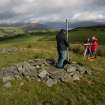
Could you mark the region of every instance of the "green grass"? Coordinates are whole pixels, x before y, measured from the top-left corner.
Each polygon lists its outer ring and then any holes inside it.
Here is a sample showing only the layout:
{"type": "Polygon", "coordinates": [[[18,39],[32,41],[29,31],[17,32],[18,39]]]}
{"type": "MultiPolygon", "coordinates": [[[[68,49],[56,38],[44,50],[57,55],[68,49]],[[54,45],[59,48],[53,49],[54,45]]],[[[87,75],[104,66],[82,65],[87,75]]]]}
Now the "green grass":
{"type": "Polygon", "coordinates": [[[12,47],[16,47],[23,48],[24,46],[24,48],[30,45],[34,48],[35,47],[40,47],[41,45],[40,44],[44,45],[42,44],[48,44],[48,42],[53,43],[55,43],[55,37],[53,33],[52,35],[52,32],[48,34],[49,33],[45,33],[43,36],[43,33],[36,32],[38,33],[34,33],[34,35],[27,34],[25,35],[12,38],[7,39],[2,41],[0,41],[0,48],[4,48],[5,46],[5,48],[12,47]],[[52,39],[54,36],[54,40],[51,40],[50,41],[50,37],[52,39]],[[38,45],[40,46],[37,46],[38,45]]]}
{"type": "Polygon", "coordinates": [[[6,36],[11,36],[12,33],[12,35],[15,34],[13,35],[18,34],[24,33],[24,30],[20,28],[10,27],[0,27],[0,37],[3,36],[8,35],[6,36]]]}
{"type": "MultiPolygon", "coordinates": [[[[88,28],[77,28],[79,29],[75,29],[69,33],[70,38],[68,39],[70,39],[72,43],[84,43],[84,41],[85,41],[89,38],[90,38],[95,35],[99,40],[99,42],[101,45],[105,45],[105,31],[102,31],[103,28],[96,28],[94,29],[90,28],[92,29],[88,28]]],[[[104,27],[104,29],[105,29],[105,28],[104,27]]]]}
{"type": "MultiPolygon", "coordinates": [[[[71,51],[75,52],[73,53],[83,54],[85,49],[85,47],[81,44],[71,44],[71,51]]],[[[104,45],[100,45],[97,51],[97,56],[105,57],[105,46],[104,45]]]]}
{"type": "Polygon", "coordinates": [[[104,58],[97,57],[97,61],[93,62],[89,62],[80,55],[78,55],[71,53],[71,57],[72,61],[77,61],[85,65],[87,65],[91,70],[92,68],[92,75],[90,76],[85,76],[79,81],[72,82],[68,83],[59,83],[56,85],[50,88],[49,88],[44,84],[39,82],[31,81],[24,81],[26,80],[18,81],[13,81],[12,84],[13,85],[12,88],[8,89],[4,88],[1,82],[0,91],[0,105],[37,105],[37,103],[41,102],[41,103],[45,102],[49,102],[50,104],[48,105],[69,105],[68,103],[72,103],[71,105],[104,105],[105,101],[105,79],[104,77],[105,73],[104,68],[105,70],[105,62],[104,58]],[[22,86],[20,85],[22,81],[25,84],[22,86]],[[100,65],[98,66],[97,66],[99,63],[100,61],[100,65]]]}
{"type": "Polygon", "coordinates": [[[35,51],[30,49],[28,50],[27,48],[27,51],[16,52],[11,54],[0,54],[0,68],[7,67],[20,62],[26,61],[30,59],[41,58],[50,58],[48,57],[54,58],[56,54],[56,52],[52,52],[55,50],[49,51],[50,50],[36,49],[35,51]]]}
{"type": "MultiPolygon", "coordinates": [[[[55,37],[57,33],[57,32],[46,31],[42,32],[38,31],[37,33],[37,31],[33,31],[33,32],[26,34],[22,36],[22,35],[15,38],[15,37],[3,40],[4,41],[0,41],[0,48],[5,47],[26,47],[31,45],[32,47],[36,47],[37,45],[35,44],[43,44],[49,42],[55,43],[55,37]]],[[[76,44],[75,43],[79,44],[83,44],[84,42],[85,41],[86,41],[89,36],[90,38],[95,35],[96,36],[97,36],[99,40],[99,44],[101,45],[105,45],[105,31],[102,30],[105,30],[104,26],[103,28],[83,28],[75,29],[69,32],[69,39],[72,44],[76,44]]],[[[38,47],[40,47],[39,45],[38,47]]]]}
{"type": "MultiPolygon", "coordinates": [[[[0,105],[40,105],[39,102],[42,103],[46,102],[50,103],[44,105],[105,105],[105,57],[99,56],[98,56],[96,61],[94,62],[90,62],[85,58],[83,56],[80,49],[76,53],[70,52],[70,57],[72,61],[75,61],[83,64],[84,65],[89,67],[92,71],[92,76],[88,75],[83,77],[80,81],[76,81],[67,83],[59,83],[50,88],[49,88],[44,84],[40,82],[32,81],[20,80],[22,81],[12,81],[12,87],[8,89],[4,88],[2,82],[0,82],[0,105]],[[21,82],[24,82],[24,86],[20,86],[21,82]]],[[[0,48],[10,48],[14,47],[21,48],[28,48],[28,50],[26,51],[18,52],[11,54],[0,54],[0,68],[9,66],[15,64],[19,62],[27,61],[28,59],[41,58],[52,58],[56,59],[57,54],[56,51],[56,47],[55,36],[56,32],[32,32],[34,33],[29,33],[20,37],[15,37],[11,39],[7,39],[0,42],[0,48]]],[[[92,35],[97,34],[100,42],[101,47],[104,47],[101,49],[104,49],[105,42],[103,41],[105,40],[104,33],[105,33],[104,28],[90,28],[92,29],[87,28],[83,28],[81,29],[77,29],[70,32],[69,31],[70,40],[73,45],[71,46],[74,48],[80,48],[78,44],[79,43],[81,47],[81,45],[87,38],[89,36],[91,37],[92,35]]]]}

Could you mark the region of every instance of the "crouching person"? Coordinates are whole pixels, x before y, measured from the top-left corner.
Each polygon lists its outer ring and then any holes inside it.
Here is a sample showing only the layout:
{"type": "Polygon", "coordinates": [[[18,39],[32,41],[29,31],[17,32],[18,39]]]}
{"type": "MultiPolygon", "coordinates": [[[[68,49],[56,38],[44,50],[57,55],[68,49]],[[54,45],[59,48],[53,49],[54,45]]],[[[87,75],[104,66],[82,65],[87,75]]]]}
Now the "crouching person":
{"type": "Polygon", "coordinates": [[[58,31],[58,34],[56,36],[57,45],[58,57],[57,65],[55,65],[59,68],[63,68],[64,66],[64,62],[66,58],[66,55],[67,49],[69,46],[69,44],[66,37],[66,31],[63,29],[61,29],[59,33],[58,31]]]}

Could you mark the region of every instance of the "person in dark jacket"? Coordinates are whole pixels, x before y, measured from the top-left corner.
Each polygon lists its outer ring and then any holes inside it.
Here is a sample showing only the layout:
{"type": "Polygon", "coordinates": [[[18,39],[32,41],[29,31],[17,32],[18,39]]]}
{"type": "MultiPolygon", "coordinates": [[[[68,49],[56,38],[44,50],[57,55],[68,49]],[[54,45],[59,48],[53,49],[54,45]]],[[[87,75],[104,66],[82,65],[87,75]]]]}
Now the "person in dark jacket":
{"type": "Polygon", "coordinates": [[[66,33],[65,35],[66,31],[63,29],[60,30],[60,31],[56,36],[57,45],[58,57],[57,67],[59,68],[63,68],[65,59],[66,59],[66,53],[67,49],[69,46],[69,44],[66,37],[66,33]]]}

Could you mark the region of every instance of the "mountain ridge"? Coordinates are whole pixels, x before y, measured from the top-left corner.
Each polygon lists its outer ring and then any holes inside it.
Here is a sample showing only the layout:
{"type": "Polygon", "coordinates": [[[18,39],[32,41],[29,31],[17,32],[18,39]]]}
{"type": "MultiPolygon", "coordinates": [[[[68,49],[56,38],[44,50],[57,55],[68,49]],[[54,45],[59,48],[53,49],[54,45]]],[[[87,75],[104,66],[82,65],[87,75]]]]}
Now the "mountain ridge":
{"type": "MultiPolygon", "coordinates": [[[[27,30],[42,29],[63,29],[61,28],[66,29],[66,22],[44,22],[40,23],[42,22],[36,23],[30,23],[32,22],[28,23],[23,23],[25,22],[21,23],[13,23],[9,24],[3,23],[5,24],[0,24],[0,27],[19,27],[23,28],[27,30]]],[[[98,22],[94,21],[81,21],[77,22],[72,22],[70,23],[69,21],[69,30],[74,29],[80,27],[84,27],[99,26],[105,26],[105,23],[104,22],[100,22],[96,21],[98,22]]]]}

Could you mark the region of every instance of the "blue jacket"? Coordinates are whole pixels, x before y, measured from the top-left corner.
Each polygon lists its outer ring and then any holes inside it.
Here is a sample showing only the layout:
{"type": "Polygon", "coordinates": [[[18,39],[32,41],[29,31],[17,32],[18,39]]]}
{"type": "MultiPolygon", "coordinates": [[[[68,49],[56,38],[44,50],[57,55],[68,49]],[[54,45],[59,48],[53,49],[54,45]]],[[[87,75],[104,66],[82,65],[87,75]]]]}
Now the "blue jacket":
{"type": "Polygon", "coordinates": [[[66,36],[64,32],[60,32],[56,35],[57,47],[58,51],[63,51],[67,50],[67,49],[69,46],[69,44],[66,38],[66,36]]]}

